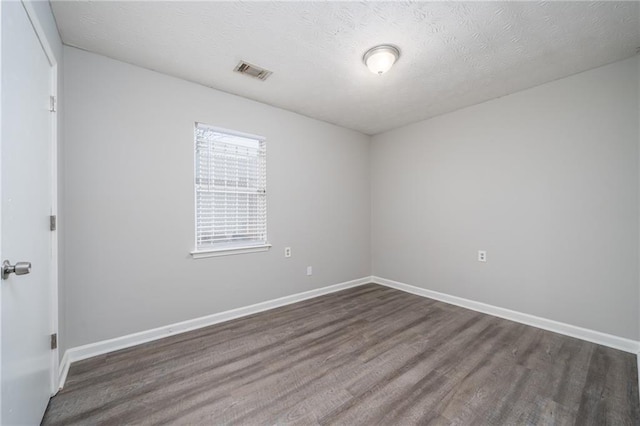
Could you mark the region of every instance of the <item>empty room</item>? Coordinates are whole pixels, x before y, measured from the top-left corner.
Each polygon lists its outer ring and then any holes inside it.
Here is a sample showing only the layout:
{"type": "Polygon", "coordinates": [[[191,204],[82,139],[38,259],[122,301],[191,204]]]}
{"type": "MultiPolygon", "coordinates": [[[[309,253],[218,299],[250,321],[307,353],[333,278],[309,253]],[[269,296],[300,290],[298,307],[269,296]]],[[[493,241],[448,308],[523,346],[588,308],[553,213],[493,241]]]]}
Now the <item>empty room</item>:
{"type": "Polygon", "coordinates": [[[511,2],[315,1],[96,1],[0,0],[0,384],[0,425],[18,425],[640,425],[639,365],[640,341],[640,1],[511,2]]]}

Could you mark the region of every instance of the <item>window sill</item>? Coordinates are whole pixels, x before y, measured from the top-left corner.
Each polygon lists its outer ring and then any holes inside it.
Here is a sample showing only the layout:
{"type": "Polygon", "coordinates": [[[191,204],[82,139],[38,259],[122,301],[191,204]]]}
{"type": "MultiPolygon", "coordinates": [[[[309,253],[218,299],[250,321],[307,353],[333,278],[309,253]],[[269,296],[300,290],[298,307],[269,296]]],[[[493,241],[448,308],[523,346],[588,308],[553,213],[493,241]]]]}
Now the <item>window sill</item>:
{"type": "Polygon", "coordinates": [[[271,244],[265,244],[263,245],[251,246],[229,247],[217,249],[199,250],[195,250],[191,252],[191,256],[195,259],[199,259],[203,258],[224,256],[231,255],[249,253],[268,251],[271,247],[271,244]]]}

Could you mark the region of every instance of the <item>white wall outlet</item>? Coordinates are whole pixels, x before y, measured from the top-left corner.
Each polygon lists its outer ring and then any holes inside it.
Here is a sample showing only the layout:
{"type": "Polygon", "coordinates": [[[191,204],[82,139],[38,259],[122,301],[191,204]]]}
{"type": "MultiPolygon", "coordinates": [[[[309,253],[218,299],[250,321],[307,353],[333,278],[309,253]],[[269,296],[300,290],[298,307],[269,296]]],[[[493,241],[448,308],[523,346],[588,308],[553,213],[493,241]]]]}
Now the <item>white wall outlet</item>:
{"type": "Polygon", "coordinates": [[[291,247],[285,247],[284,251],[284,255],[286,258],[290,258],[291,256],[291,247]]]}
{"type": "Polygon", "coordinates": [[[312,266],[308,266],[306,271],[306,275],[309,276],[311,276],[313,273],[312,266]]]}
{"type": "Polygon", "coordinates": [[[478,253],[478,261],[481,262],[486,262],[487,260],[487,252],[484,250],[479,250],[478,253]]]}

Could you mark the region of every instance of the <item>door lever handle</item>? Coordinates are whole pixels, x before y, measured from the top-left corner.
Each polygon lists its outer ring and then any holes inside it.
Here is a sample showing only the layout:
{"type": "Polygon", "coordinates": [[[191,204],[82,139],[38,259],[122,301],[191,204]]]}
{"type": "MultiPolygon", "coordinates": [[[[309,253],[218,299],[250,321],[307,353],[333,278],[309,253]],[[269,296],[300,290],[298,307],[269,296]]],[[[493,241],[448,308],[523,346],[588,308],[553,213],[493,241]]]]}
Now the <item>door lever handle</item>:
{"type": "Polygon", "coordinates": [[[2,264],[1,277],[3,280],[8,278],[11,273],[15,273],[17,275],[24,275],[30,273],[31,266],[31,262],[18,262],[14,265],[11,265],[9,261],[5,260],[2,264]]]}

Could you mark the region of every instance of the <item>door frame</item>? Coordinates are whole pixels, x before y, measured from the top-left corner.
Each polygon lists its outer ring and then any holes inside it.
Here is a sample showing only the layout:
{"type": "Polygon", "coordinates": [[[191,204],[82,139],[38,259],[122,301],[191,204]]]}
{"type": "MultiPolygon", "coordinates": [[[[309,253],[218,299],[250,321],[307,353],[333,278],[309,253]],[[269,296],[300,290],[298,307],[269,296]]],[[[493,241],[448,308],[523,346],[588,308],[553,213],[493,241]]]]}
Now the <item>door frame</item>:
{"type": "MultiPolygon", "coordinates": [[[[22,5],[45,54],[50,65],[50,94],[58,103],[58,82],[59,64],[43,26],[33,6],[29,1],[21,0],[22,5]]],[[[50,334],[58,333],[58,238],[59,226],[56,230],[50,233],[51,243],[50,297],[50,334]]],[[[52,116],[50,132],[51,136],[51,185],[50,189],[52,197],[51,215],[58,215],[58,129],[59,109],[56,105],[56,112],[51,112],[52,116]]],[[[50,395],[55,395],[59,389],[59,353],[57,348],[51,351],[50,370],[50,395]]],[[[0,110],[0,126],[1,122],[1,108],[0,110]]],[[[0,4],[0,17],[2,12],[0,4]]],[[[0,148],[0,159],[2,154],[0,148]]],[[[2,187],[0,181],[0,192],[2,187]]],[[[3,91],[0,86],[0,93],[3,91]]],[[[0,244],[0,254],[2,249],[0,244]]],[[[0,196],[0,204],[2,199],[0,196]]]]}

